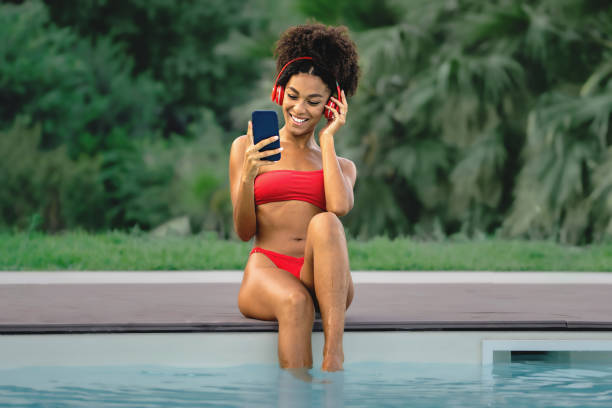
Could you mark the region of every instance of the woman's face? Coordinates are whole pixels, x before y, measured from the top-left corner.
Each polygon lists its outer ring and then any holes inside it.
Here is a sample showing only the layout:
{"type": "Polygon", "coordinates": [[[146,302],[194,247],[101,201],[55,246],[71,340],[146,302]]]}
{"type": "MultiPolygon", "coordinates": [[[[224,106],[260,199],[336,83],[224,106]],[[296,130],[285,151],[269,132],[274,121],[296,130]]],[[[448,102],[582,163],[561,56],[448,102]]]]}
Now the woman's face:
{"type": "Polygon", "coordinates": [[[295,135],[299,135],[313,132],[316,125],[324,114],[324,106],[331,94],[326,84],[322,81],[320,77],[306,73],[299,73],[292,76],[287,83],[285,87],[283,102],[282,107],[284,119],[288,130],[295,135]]]}

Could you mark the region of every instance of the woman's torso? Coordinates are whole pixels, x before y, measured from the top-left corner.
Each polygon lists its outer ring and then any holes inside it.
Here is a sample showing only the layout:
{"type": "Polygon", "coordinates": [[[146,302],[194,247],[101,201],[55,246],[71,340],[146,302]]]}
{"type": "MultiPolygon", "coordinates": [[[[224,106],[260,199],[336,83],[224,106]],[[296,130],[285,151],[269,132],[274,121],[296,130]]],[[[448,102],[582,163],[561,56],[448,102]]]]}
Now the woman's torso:
{"type": "MultiPolygon", "coordinates": [[[[262,204],[256,206],[256,217],[257,229],[255,237],[255,246],[296,257],[304,256],[306,234],[309,223],[313,216],[325,210],[309,202],[298,200],[288,200],[286,201],[275,201],[262,204]]],[[[322,167],[321,154],[320,150],[311,148],[304,151],[299,151],[283,144],[284,149],[279,162],[273,165],[261,168],[259,172],[258,177],[265,173],[281,170],[289,170],[299,172],[307,172],[308,177],[323,177],[323,172],[319,171],[322,167]]],[[[290,177],[290,172],[286,175],[290,177]]]]}

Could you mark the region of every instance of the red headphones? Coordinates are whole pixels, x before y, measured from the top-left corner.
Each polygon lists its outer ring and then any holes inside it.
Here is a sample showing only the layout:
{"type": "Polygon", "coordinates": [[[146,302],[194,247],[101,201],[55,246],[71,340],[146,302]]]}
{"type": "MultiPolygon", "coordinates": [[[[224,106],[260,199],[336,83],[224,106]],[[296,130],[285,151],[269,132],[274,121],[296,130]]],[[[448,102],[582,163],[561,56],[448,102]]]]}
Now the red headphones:
{"type": "MultiPolygon", "coordinates": [[[[271,97],[272,101],[282,106],[283,101],[284,97],[284,87],[278,84],[278,80],[283,72],[287,66],[296,61],[301,60],[313,60],[313,57],[298,57],[287,62],[282,68],[276,78],[272,92],[271,97]]],[[[328,120],[332,120],[334,118],[333,113],[331,110],[324,108],[325,112],[323,113],[328,120]]],[[[326,106],[338,110],[337,104],[333,102],[331,98],[327,101],[326,106]]],[[[338,83],[336,79],[337,97],[341,102],[342,100],[341,94],[342,92],[338,83]]]]}

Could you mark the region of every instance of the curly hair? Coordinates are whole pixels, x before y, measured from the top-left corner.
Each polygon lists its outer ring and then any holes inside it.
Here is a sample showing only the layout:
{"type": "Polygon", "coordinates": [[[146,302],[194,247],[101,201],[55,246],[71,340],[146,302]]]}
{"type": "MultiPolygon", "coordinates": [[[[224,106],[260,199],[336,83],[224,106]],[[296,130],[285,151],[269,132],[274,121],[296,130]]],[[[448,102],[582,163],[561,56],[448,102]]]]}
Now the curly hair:
{"type": "Polygon", "coordinates": [[[295,58],[307,56],[314,60],[300,60],[288,66],[278,80],[278,84],[284,86],[293,75],[302,72],[318,75],[331,90],[336,90],[335,82],[337,81],[348,96],[352,96],[357,88],[360,71],[358,64],[358,56],[355,43],[349,38],[347,26],[327,26],[318,23],[302,24],[290,28],[283,33],[277,42],[275,50],[277,72],[279,72],[285,64],[295,58]]]}

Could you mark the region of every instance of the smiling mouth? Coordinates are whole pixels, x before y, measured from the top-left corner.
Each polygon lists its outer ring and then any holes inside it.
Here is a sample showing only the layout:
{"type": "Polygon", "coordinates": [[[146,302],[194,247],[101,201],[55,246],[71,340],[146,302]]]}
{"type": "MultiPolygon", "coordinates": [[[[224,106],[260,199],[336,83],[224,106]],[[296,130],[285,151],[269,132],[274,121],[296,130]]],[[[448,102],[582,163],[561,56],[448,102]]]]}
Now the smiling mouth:
{"type": "Polygon", "coordinates": [[[304,123],[309,120],[307,118],[301,119],[296,117],[289,113],[290,118],[291,116],[292,121],[294,124],[299,126],[304,124],[304,123]]]}

